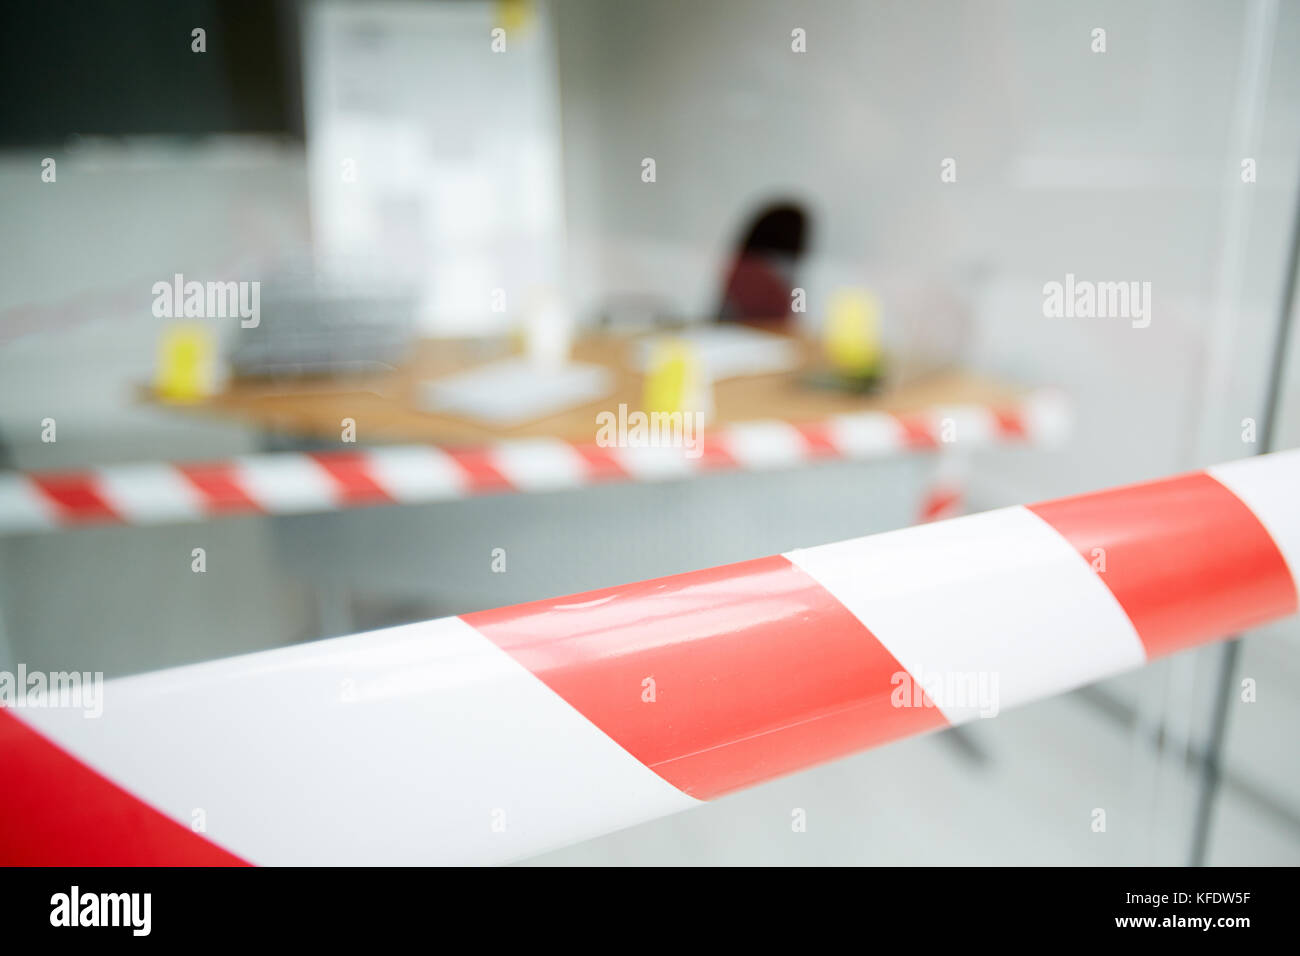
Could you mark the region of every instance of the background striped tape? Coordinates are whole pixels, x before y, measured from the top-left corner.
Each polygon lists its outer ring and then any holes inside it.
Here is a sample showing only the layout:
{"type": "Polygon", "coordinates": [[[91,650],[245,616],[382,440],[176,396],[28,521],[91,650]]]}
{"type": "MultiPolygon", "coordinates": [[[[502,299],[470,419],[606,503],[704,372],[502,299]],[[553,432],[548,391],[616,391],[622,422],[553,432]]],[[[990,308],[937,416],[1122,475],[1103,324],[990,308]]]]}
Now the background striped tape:
{"type": "Polygon", "coordinates": [[[551,439],[518,439],[483,447],[442,449],[431,445],[377,447],[360,450],[250,455],[224,462],[127,464],[64,472],[0,472],[0,533],[36,532],[96,523],[155,524],[205,520],[231,514],[298,514],[379,505],[414,504],[489,494],[540,492],[582,487],[602,482],[672,480],[712,471],[774,469],[825,459],[866,459],[945,446],[945,423],[951,423],[953,447],[972,449],[1005,443],[1054,443],[1068,430],[1067,412],[1059,393],[1034,392],[1019,406],[1000,408],[966,405],[901,416],[880,412],[854,413],[815,423],[751,422],[705,432],[702,453],[694,458],[673,447],[609,447],[551,439]]]}

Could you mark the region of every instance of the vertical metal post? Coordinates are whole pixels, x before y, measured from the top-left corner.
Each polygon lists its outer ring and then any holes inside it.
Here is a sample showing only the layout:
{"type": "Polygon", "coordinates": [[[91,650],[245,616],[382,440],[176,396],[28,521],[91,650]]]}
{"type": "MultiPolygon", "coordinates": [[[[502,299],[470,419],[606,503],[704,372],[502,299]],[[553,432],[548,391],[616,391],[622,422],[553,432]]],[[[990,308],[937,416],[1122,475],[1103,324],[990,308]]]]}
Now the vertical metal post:
{"type": "MultiPolygon", "coordinates": [[[[1201,770],[1190,861],[1193,866],[1204,866],[1207,857],[1212,816],[1221,780],[1222,752],[1225,738],[1229,703],[1235,692],[1235,673],[1240,654],[1240,638],[1235,638],[1216,651],[1219,657],[1216,678],[1216,694],[1209,737],[1201,770]]],[[[1273,353],[1269,371],[1267,394],[1260,432],[1260,454],[1267,454],[1275,449],[1284,385],[1285,364],[1289,352],[1296,305],[1297,282],[1300,277],[1300,186],[1298,184],[1287,268],[1273,353]]]]}

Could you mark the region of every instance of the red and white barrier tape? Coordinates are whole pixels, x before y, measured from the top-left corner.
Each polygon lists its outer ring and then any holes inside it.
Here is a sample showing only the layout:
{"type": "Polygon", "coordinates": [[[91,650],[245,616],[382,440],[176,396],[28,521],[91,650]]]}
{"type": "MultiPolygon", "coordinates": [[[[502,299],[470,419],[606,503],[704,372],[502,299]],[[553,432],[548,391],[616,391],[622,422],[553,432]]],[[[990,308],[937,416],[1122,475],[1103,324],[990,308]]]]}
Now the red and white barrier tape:
{"type": "Polygon", "coordinates": [[[485,863],[511,860],[668,813],[864,748],[969,720],[988,704],[953,691],[952,675],[993,675],[1000,709],[1055,694],[1296,611],[1300,559],[1300,450],[1226,464],[1198,473],[1029,506],[1008,508],[689,574],[109,681],[98,720],[73,709],[0,708],[0,863],[207,863],[326,864],[485,863]]]}
{"type": "Polygon", "coordinates": [[[251,455],[230,461],[204,464],[157,463],[107,466],[81,472],[0,473],[0,534],[44,531],[93,523],[156,524],[204,520],[230,514],[299,514],[387,504],[412,504],[498,493],[550,491],[620,480],[649,481],[682,478],[712,470],[785,468],[816,460],[876,458],[912,450],[934,450],[951,443],[967,449],[1014,442],[1051,444],[1069,428],[1064,403],[1058,394],[1042,390],[1015,407],[954,406],[911,415],[868,412],[842,415],[811,425],[762,420],[707,432],[698,458],[673,447],[609,447],[551,439],[512,440],[481,448],[443,449],[428,445],[380,447],[365,450],[251,455]]]}

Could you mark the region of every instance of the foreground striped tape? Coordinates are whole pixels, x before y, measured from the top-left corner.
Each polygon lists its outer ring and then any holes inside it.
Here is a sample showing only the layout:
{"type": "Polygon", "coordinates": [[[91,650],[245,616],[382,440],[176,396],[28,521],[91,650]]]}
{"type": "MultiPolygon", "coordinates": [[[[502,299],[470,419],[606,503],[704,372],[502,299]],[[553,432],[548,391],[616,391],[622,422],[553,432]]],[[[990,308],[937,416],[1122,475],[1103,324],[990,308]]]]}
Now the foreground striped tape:
{"type": "Polygon", "coordinates": [[[102,718],[70,709],[0,708],[0,861],[12,863],[489,863],[519,858],[675,811],[857,750],[974,718],[980,709],[932,677],[995,674],[999,709],[1051,695],[1296,611],[1300,560],[1300,450],[1126,488],[980,514],[689,574],[111,681],[104,688],[102,718]]]}
{"type": "Polygon", "coordinates": [[[711,471],[772,469],[829,459],[868,459],[947,446],[971,449],[1006,443],[1050,444],[1059,440],[1068,428],[1066,408],[1058,393],[1040,390],[1013,407],[956,406],[903,416],[879,412],[850,413],[817,423],[797,425],[779,421],[746,423],[706,433],[701,455],[690,457],[681,448],[653,447],[614,448],[554,439],[521,439],[478,448],[444,450],[433,446],[381,447],[367,450],[253,455],[231,461],[202,464],[165,463],[107,466],[87,471],[32,473],[0,472],[0,534],[45,531],[96,523],[145,525],[204,520],[230,514],[301,514],[378,505],[415,504],[489,494],[562,490],[611,481],[651,481],[677,479],[711,471]]]}

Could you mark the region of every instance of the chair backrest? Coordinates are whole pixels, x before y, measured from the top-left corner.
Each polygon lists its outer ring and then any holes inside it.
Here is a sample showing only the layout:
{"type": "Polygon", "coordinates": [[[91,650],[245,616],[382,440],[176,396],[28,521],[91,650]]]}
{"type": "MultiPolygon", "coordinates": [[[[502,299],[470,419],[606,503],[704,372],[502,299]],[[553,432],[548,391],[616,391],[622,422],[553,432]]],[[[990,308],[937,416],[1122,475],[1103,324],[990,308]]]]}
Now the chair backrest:
{"type": "Polygon", "coordinates": [[[782,328],[790,323],[792,292],[795,286],[796,268],[806,249],[809,217],[801,206],[791,201],[765,205],[756,213],[729,264],[716,319],[723,322],[734,322],[782,328]]]}

